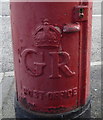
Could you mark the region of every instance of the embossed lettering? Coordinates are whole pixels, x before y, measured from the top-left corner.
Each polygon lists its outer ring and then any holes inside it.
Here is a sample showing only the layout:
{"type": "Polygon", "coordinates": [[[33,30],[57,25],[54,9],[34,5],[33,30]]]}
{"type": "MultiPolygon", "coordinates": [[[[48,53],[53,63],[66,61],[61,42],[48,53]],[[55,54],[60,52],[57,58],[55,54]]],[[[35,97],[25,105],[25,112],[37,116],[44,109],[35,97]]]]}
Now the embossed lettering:
{"type": "Polygon", "coordinates": [[[49,53],[52,57],[51,64],[51,72],[52,72],[50,76],[50,78],[60,78],[61,76],[59,73],[59,68],[58,70],[59,65],[58,67],[59,59],[59,57],[57,52],[51,52],[49,53]]]}
{"type": "Polygon", "coordinates": [[[35,69],[36,73],[35,71],[35,76],[38,76],[42,74],[43,72],[43,68],[46,64],[42,62],[43,60],[43,53],[40,53],[39,58],[41,62],[42,63],[36,62],[34,62],[35,69]]]}
{"type": "Polygon", "coordinates": [[[68,53],[66,52],[52,52],[48,53],[52,56],[51,66],[52,64],[51,69],[52,67],[52,72],[50,76],[50,78],[56,79],[54,78],[60,78],[61,76],[59,72],[60,69],[65,75],[70,76],[74,75],[75,73],[76,72],[72,72],[68,66],[68,62],[70,59],[70,57],[68,53]],[[61,63],[59,62],[61,57],[62,61],[61,63]]]}
{"type": "MultiPolygon", "coordinates": [[[[43,73],[43,69],[46,65],[47,64],[43,62],[43,52],[39,52],[39,53],[32,49],[27,49],[22,52],[23,63],[25,67],[25,68],[27,71],[29,73],[34,76],[39,76],[43,73]],[[39,61],[38,62],[34,62],[33,65],[32,70],[29,66],[28,68],[27,61],[28,61],[27,56],[29,55],[32,54],[33,56],[33,54],[39,58],[39,61]]],[[[32,64],[32,63],[31,62],[31,64],[32,64]]]]}
{"type": "Polygon", "coordinates": [[[26,88],[24,88],[23,92],[24,90],[24,95],[27,96],[29,96],[35,99],[44,100],[44,99],[53,100],[64,99],[68,99],[73,97],[77,95],[77,87],[75,87],[75,88],[67,90],[61,91],[48,92],[35,90],[31,90],[26,88]]]}
{"type": "Polygon", "coordinates": [[[77,87],[73,88],[73,94],[74,96],[77,95],[77,87]]]}

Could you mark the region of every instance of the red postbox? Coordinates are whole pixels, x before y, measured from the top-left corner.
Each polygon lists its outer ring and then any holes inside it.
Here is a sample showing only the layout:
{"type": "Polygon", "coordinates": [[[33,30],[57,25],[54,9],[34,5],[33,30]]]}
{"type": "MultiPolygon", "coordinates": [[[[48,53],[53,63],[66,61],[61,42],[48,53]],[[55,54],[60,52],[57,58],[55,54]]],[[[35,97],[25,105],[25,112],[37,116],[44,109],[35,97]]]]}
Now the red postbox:
{"type": "Polygon", "coordinates": [[[15,104],[16,112],[17,117],[22,118],[48,119],[66,119],[70,118],[72,119],[80,117],[89,117],[86,115],[90,113],[90,59],[91,37],[92,10],[92,2],[85,2],[81,1],[75,2],[63,2],[63,0],[60,0],[60,2],[11,2],[11,12],[12,34],[13,41],[14,61],[15,68],[16,90],[16,100],[15,104]]]}

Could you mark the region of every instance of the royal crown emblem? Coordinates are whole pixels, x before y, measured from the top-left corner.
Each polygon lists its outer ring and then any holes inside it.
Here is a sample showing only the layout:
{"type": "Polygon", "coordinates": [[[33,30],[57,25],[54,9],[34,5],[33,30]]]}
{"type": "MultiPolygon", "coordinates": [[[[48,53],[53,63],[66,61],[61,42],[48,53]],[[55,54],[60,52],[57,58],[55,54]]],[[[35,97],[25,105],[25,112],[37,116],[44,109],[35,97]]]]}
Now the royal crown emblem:
{"type": "Polygon", "coordinates": [[[55,26],[51,25],[46,21],[45,22],[36,28],[33,34],[34,44],[35,46],[42,47],[59,47],[60,45],[61,33],[60,32],[55,26]]]}
{"type": "Polygon", "coordinates": [[[75,71],[74,73],[69,67],[68,62],[70,60],[70,56],[67,52],[60,49],[61,46],[62,32],[59,27],[58,27],[54,25],[49,24],[49,22],[47,21],[43,22],[43,24],[42,24],[35,29],[32,35],[33,35],[34,48],[28,48],[24,50],[23,51],[21,54],[22,60],[24,65],[25,71],[31,75],[31,76],[38,77],[43,76],[41,75],[45,74],[45,69],[49,71],[51,73],[49,73],[48,77],[51,79],[58,79],[62,77],[63,75],[67,77],[71,77],[71,76],[75,75],[75,71]],[[43,47],[43,49],[45,50],[41,50],[41,47],[43,47]],[[34,49],[37,47],[39,49],[34,49]],[[45,49],[44,48],[45,46],[47,49],[45,49]],[[52,48],[48,50],[50,51],[47,50],[49,48],[52,48]],[[61,73],[62,71],[62,75],[61,73]],[[46,60],[47,59],[49,60],[46,60]],[[50,68],[50,71],[49,70],[50,68]]]}

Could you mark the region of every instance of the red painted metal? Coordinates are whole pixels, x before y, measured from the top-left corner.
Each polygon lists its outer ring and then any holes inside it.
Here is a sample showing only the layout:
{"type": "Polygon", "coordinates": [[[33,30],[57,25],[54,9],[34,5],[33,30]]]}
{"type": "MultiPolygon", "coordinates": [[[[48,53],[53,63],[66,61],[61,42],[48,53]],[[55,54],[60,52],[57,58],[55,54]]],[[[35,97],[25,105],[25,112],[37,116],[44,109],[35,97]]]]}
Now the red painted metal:
{"type": "Polygon", "coordinates": [[[90,57],[91,35],[92,8],[92,3],[88,2],[82,3],[84,2],[23,2],[11,2],[11,15],[13,36],[13,40],[14,60],[15,66],[16,84],[17,98],[20,104],[26,108],[36,112],[59,113],[74,110],[79,107],[85,104],[90,95],[89,96],[90,90],[89,92],[90,82],[90,57]]]}

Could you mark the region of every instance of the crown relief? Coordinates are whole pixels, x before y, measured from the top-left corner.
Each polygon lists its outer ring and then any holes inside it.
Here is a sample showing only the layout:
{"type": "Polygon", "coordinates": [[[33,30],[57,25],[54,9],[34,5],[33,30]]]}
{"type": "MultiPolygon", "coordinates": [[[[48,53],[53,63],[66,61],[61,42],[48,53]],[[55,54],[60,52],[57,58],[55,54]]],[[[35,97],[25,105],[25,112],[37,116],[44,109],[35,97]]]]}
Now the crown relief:
{"type": "Polygon", "coordinates": [[[60,33],[59,27],[56,27],[50,24],[49,23],[46,19],[45,21],[44,19],[43,24],[39,25],[35,30],[33,34],[34,44],[35,46],[40,47],[59,47],[60,45],[61,35],[61,31],[60,33]]]}

